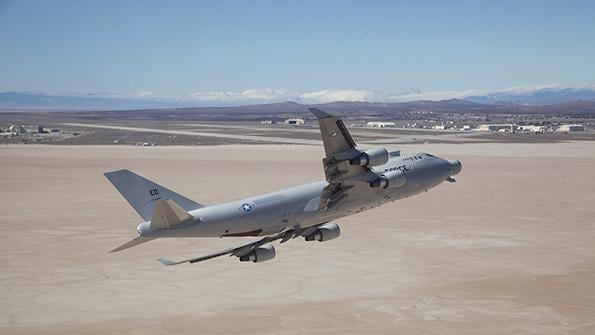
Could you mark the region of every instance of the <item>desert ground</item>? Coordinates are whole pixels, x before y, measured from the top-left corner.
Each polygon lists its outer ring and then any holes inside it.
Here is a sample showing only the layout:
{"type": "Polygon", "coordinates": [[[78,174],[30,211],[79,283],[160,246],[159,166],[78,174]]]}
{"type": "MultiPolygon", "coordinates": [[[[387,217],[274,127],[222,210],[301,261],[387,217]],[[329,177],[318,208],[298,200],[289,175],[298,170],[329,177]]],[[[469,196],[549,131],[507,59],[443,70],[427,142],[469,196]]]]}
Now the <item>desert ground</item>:
{"type": "Polygon", "coordinates": [[[498,143],[393,145],[405,151],[424,151],[463,162],[463,171],[454,184],[445,183],[427,193],[337,221],[343,229],[341,238],[323,243],[307,243],[299,238],[277,247],[277,259],[255,265],[224,257],[196,264],[165,267],[154,260],[159,257],[178,259],[212,252],[245,241],[240,238],[157,240],[116,254],[106,252],[136,236],[138,217],[101,173],[126,167],[200,202],[210,204],[274,190],[322,178],[322,147],[306,145],[246,145],[177,147],[0,145],[0,334],[222,334],[373,333],[402,334],[595,334],[595,141],[550,144],[514,144],[498,143]]]}

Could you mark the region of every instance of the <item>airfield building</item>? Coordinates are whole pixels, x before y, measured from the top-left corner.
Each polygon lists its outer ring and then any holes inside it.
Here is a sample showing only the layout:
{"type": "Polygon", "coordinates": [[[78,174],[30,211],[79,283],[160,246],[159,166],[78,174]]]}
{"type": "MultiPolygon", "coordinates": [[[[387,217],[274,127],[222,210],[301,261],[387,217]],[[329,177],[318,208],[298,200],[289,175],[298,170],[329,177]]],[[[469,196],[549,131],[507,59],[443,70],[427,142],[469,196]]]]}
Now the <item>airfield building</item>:
{"type": "Polygon", "coordinates": [[[304,119],[300,119],[294,118],[292,119],[286,119],[284,122],[285,124],[298,126],[306,124],[304,119]]]}
{"type": "Polygon", "coordinates": [[[559,132],[580,132],[585,131],[585,127],[583,125],[577,124],[570,124],[568,125],[562,125],[556,130],[559,132]]]}
{"type": "Polygon", "coordinates": [[[483,124],[478,126],[478,131],[483,131],[498,132],[502,131],[503,132],[512,132],[516,131],[517,127],[516,125],[512,124],[483,124]]]}
{"type": "Polygon", "coordinates": [[[393,122],[384,122],[374,121],[372,122],[368,122],[366,123],[366,127],[377,128],[396,127],[396,124],[393,122]]]}
{"type": "Polygon", "coordinates": [[[11,125],[8,129],[9,132],[16,135],[17,134],[19,134],[26,133],[26,129],[22,126],[18,125],[11,125]]]}
{"type": "Polygon", "coordinates": [[[517,130],[522,132],[541,133],[547,131],[547,127],[545,126],[525,125],[517,127],[517,130]]]}

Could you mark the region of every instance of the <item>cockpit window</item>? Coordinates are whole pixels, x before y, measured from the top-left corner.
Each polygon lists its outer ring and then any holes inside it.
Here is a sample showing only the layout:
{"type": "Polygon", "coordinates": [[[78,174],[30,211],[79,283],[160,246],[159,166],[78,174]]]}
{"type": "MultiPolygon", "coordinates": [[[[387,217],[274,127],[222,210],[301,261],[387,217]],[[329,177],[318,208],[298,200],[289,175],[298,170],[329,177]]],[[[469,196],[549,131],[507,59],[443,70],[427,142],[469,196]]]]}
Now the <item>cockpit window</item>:
{"type": "Polygon", "coordinates": [[[437,158],[435,156],[430,154],[426,153],[426,156],[432,157],[433,158],[437,158]]]}

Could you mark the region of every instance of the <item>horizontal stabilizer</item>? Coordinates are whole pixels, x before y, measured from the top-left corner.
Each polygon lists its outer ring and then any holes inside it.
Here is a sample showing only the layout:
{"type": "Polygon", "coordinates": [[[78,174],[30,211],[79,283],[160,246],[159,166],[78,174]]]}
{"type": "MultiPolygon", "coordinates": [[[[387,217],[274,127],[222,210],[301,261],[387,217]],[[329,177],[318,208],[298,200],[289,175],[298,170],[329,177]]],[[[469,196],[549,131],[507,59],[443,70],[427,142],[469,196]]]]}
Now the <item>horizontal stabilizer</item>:
{"type": "Polygon", "coordinates": [[[155,203],[151,220],[151,229],[167,229],[186,223],[191,222],[194,218],[187,212],[172,200],[168,199],[166,200],[157,200],[155,203]]]}
{"type": "Polygon", "coordinates": [[[154,239],[155,238],[149,238],[140,236],[110,251],[110,253],[116,252],[144,243],[154,239]]]}

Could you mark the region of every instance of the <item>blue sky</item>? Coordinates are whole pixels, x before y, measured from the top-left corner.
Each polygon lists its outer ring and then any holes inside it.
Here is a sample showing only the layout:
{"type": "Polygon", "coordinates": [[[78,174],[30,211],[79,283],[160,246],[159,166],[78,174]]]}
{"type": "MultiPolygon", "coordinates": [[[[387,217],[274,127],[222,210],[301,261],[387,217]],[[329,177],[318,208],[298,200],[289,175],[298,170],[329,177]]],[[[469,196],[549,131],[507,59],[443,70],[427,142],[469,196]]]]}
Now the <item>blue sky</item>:
{"type": "Polygon", "coordinates": [[[593,84],[595,80],[595,1],[293,1],[103,1],[20,1],[0,0],[0,91],[38,91],[54,93],[90,93],[152,97],[193,97],[197,99],[236,99],[245,95],[276,95],[285,98],[334,94],[339,97],[372,94],[385,98],[393,94],[501,89],[518,86],[529,87],[547,84],[572,85],[593,84]]]}

